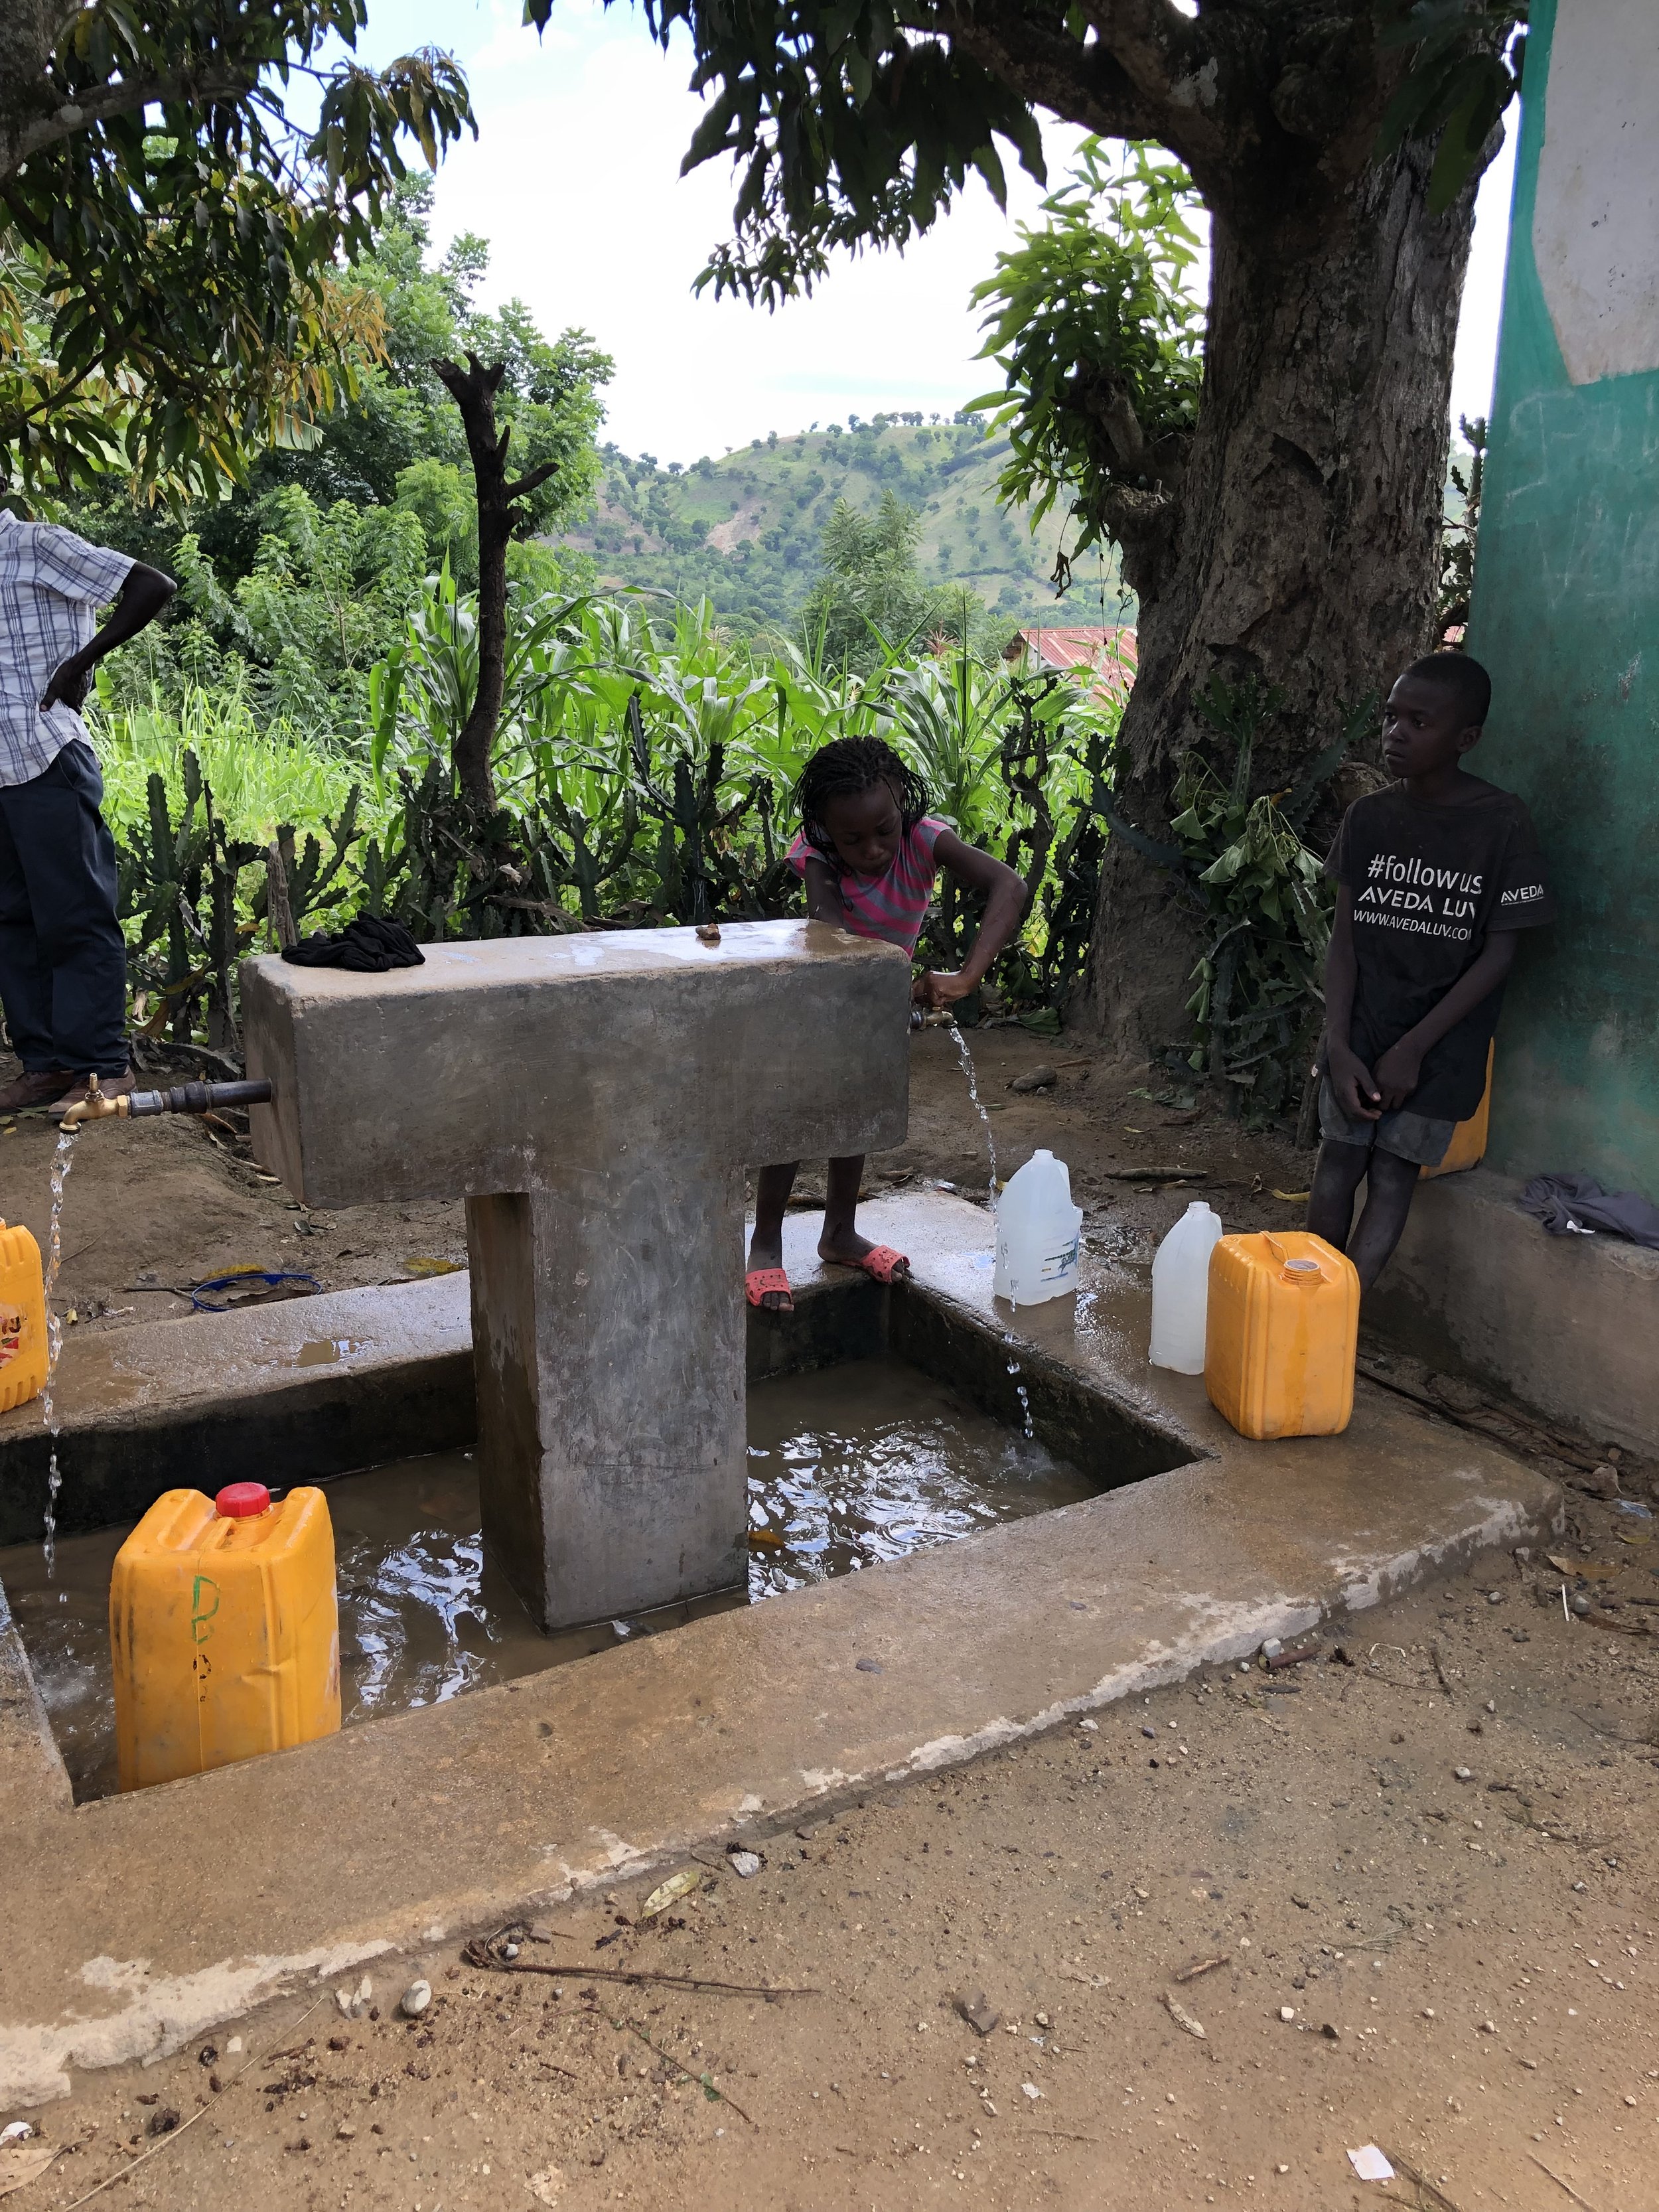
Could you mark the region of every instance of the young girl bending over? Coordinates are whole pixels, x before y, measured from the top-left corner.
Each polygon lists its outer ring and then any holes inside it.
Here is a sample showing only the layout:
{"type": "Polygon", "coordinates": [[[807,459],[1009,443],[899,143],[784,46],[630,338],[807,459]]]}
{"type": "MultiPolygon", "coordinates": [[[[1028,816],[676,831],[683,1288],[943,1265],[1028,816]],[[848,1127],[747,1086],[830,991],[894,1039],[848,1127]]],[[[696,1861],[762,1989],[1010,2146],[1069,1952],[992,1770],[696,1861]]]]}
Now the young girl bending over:
{"type": "MultiPolygon", "coordinates": [[[[985,912],[969,957],[957,973],[922,972],[913,983],[913,1000],[932,1009],[947,1006],[972,993],[1020,925],[1027,897],[1021,876],[988,854],[966,845],[940,817],[928,814],[923,783],[890,745],[875,738],[842,738],[823,746],[808,762],[796,788],[803,826],[788,857],[805,881],[808,916],[861,936],[886,939],[914,955],[939,868],[988,896],[985,912]]],[[[827,1200],[818,1254],[828,1262],[861,1268],[884,1283],[909,1268],[906,1255],[860,1237],[854,1221],[865,1160],[860,1155],[831,1159],[828,1164],[827,1200]]],[[[763,1167],[757,1179],[756,1219],[745,1285],[749,1304],[773,1310],[793,1310],[782,1264],[782,1222],[799,1163],[763,1167]]]]}

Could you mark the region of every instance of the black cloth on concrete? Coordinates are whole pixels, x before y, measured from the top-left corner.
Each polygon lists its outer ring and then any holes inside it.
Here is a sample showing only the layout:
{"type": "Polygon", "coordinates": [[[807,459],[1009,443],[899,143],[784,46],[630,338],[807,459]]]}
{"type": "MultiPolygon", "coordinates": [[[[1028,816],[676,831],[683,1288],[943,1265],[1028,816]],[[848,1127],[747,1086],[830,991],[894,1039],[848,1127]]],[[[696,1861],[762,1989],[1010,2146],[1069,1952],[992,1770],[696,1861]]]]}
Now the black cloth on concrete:
{"type": "Polygon", "coordinates": [[[125,940],[117,916],[118,874],[113,841],[100,811],[104,785],[96,757],[86,741],[66,742],[42,773],[21,783],[0,786],[0,992],[12,1045],[27,1072],[64,1070],[112,1078],[125,1073],[130,1060],[125,1030],[126,968],[125,940]]]}
{"type": "MultiPolygon", "coordinates": [[[[1357,980],[1349,1045],[1368,1068],[1430,1012],[1480,956],[1491,933],[1537,927],[1553,919],[1553,907],[1531,817],[1520,798],[1472,778],[1476,795],[1460,803],[1431,805],[1413,799],[1401,783],[1359,799],[1349,807],[1327,861],[1327,871],[1350,890],[1357,980]]],[[[1462,1121],[1474,1114],[1486,1085],[1487,1055],[1503,999],[1500,986],[1427,1051],[1407,1109],[1425,1118],[1462,1121]]]]}
{"type": "Polygon", "coordinates": [[[282,957],[289,963],[309,966],[333,966],[357,972],[375,973],[424,964],[424,956],[407,929],[397,922],[374,915],[361,915],[337,935],[314,934],[283,950],[282,957]]]}
{"type": "Polygon", "coordinates": [[[1659,1208],[1636,1192],[1606,1193],[1594,1178],[1581,1171],[1536,1176],[1527,1184],[1519,1203],[1552,1234],[1610,1232],[1650,1249],[1659,1249],[1659,1208]]]}

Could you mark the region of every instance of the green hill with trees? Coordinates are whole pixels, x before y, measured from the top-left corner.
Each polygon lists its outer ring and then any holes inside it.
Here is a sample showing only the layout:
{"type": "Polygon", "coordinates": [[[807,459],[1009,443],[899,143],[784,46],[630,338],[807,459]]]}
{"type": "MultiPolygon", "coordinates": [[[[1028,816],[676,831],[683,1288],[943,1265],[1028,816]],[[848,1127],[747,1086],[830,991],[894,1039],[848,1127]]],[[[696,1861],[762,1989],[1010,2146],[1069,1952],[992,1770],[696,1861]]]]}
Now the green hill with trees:
{"type": "Polygon", "coordinates": [[[793,625],[808,600],[821,568],[823,534],[840,500],[862,515],[875,516],[889,493],[919,515],[915,561],[924,585],[966,586],[1011,627],[1043,621],[1088,622],[1103,620],[1133,619],[1133,601],[1125,599],[1115,555],[1079,562],[1072,589],[1058,601],[1049,583],[1060,534],[1061,517],[1054,512],[1032,533],[1022,512],[1004,510],[995,484],[1009,453],[1006,438],[986,436],[977,421],[926,419],[913,412],[813,427],[794,435],[773,434],[686,468],[605,446],[594,506],[567,531],[561,544],[593,556],[604,583],[654,586],[690,602],[705,595],[722,617],[745,627],[793,625]]]}

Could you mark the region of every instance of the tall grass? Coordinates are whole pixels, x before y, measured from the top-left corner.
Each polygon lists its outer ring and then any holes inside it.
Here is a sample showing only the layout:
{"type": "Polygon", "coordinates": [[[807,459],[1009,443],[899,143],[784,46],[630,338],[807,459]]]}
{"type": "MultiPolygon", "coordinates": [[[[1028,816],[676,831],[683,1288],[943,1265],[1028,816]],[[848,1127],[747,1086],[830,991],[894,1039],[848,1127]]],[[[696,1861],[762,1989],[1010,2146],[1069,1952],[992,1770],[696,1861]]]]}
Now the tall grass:
{"type": "Polygon", "coordinates": [[[173,700],[157,695],[146,705],[118,704],[106,690],[88,714],[106,782],[105,811],[118,838],[148,821],[148,779],[161,774],[175,817],[182,799],[184,754],[193,750],[213,795],[216,811],[233,837],[267,844],[281,823],[317,832],[342,812],[353,783],[366,785],[360,817],[371,835],[381,831],[391,804],[377,805],[365,763],[343,739],[322,740],[283,720],[259,721],[240,685],[208,690],[191,684],[173,700]]]}

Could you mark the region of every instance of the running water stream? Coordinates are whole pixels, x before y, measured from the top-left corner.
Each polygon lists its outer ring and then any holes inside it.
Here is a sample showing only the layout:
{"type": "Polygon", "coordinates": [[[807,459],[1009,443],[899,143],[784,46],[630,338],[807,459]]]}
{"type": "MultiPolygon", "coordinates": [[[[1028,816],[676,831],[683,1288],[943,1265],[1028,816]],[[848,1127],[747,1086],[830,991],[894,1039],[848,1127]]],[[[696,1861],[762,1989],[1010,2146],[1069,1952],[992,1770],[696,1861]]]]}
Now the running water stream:
{"type": "MultiPolygon", "coordinates": [[[[958,1024],[953,1019],[949,1027],[967,1083],[970,1100],[980,1118],[985,1135],[989,1168],[989,1200],[994,1219],[998,1207],[1000,1191],[994,1133],[988,1109],[979,1096],[975,1064],[966,1039],[958,1024]]],[[[1024,1437],[1032,1438],[1034,1431],[1028,1388],[1018,1379],[1021,1370],[1018,1359],[1009,1358],[1006,1371],[1016,1379],[1015,1389],[1021,1405],[1024,1437]]],[[[1005,1333],[1005,1343],[1012,1349],[1018,1342],[1012,1333],[1005,1333]]]]}
{"type": "Polygon", "coordinates": [[[954,1018],[950,1024],[950,1033],[954,1042],[968,1086],[970,1100],[981,1122],[987,1146],[989,1167],[989,1201],[994,1216],[997,1208],[999,1188],[994,1139],[988,1109],[980,1097],[975,1065],[965,1036],[954,1018]]]}
{"type": "Polygon", "coordinates": [[[47,1259],[44,1276],[44,1297],[48,1354],[46,1372],[41,1392],[45,1423],[51,1440],[44,1543],[46,1571],[49,1580],[54,1577],[56,1564],[56,1505],[61,1486],[57,1443],[59,1430],[54,1400],[55,1374],[62,1346],[63,1324],[54,1310],[53,1298],[62,1259],[61,1220],[65,1185],[71,1165],[77,1131],[60,1129],[50,1177],[51,1213],[47,1259]]]}

